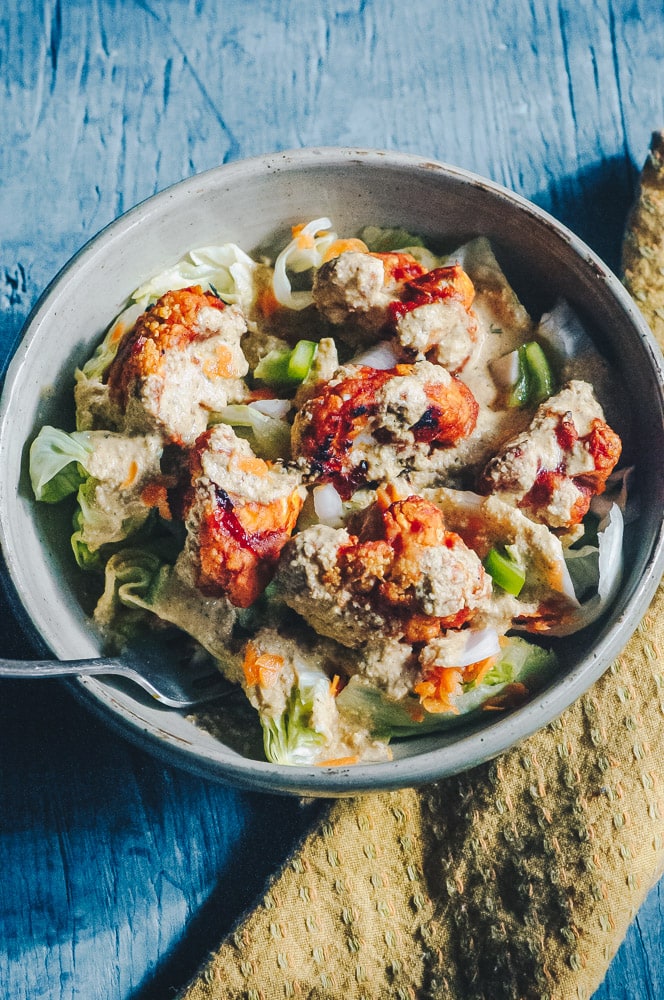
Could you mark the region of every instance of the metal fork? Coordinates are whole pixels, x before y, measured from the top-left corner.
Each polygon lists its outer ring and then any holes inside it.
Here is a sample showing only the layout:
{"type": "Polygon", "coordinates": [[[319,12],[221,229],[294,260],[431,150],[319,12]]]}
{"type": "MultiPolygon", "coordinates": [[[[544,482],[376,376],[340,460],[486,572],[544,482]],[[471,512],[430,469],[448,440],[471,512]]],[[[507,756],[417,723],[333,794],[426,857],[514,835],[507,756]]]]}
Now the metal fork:
{"type": "Polygon", "coordinates": [[[135,682],[160,703],[173,708],[185,708],[204,703],[231,693],[238,688],[228,682],[214,665],[207,661],[188,660],[180,663],[171,655],[158,648],[147,650],[127,650],[117,657],[105,657],[75,660],[10,660],[0,658],[0,678],[33,678],[79,676],[84,675],[119,675],[135,682]]]}

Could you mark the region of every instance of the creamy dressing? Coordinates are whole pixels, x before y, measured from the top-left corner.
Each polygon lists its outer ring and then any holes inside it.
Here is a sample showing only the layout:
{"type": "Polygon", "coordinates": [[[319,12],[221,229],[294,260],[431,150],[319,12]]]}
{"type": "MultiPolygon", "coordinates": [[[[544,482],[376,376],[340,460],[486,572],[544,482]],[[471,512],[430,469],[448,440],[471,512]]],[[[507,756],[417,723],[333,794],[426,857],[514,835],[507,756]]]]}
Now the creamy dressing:
{"type": "MultiPolygon", "coordinates": [[[[101,378],[79,377],[75,391],[79,429],[101,428],[90,462],[94,504],[102,517],[85,525],[83,539],[90,548],[123,541],[151,512],[144,493],[145,485],[164,484],[160,461],[165,444],[179,447],[186,539],[174,566],[164,566],[150,606],[158,617],[188,632],[216,659],[230,680],[242,686],[272,740],[289,742],[289,714],[297,702],[308,740],[289,763],[322,763],[336,758],[387,759],[390,749],[370,735],[371,725],[342,715],[336,699],[339,678],[375,689],[422,712],[416,686],[465,656],[468,634],[486,630],[496,637],[538,621],[543,602],[563,626],[578,607],[558,536],[515,506],[543,468],[555,470],[565,461],[569,478],[560,483],[549,504],[550,523],[563,525],[579,494],[570,477],[594,472],[593,457],[580,439],[564,450],[555,432],[561,417],[571,414],[581,439],[604,414],[583,374],[590,372],[610,398],[611,375],[594,355],[570,361],[562,374],[571,382],[538,409],[509,406],[490,371],[494,362],[536,336],[535,326],[503,275],[486,240],[478,238],[455,255],[474,284],[473,302],[458,296],[406,309],[386,334],[390,308],[402,285],[378,256],[349,251],[320,266],[313,279],[313,306],[301,312],[272,311],[268,266],[256,266],[250,316],[236,306],[200,305],[188,338],[161,351],[158,363],[134,379],[122,410],[101,378]],[[295,534],[274,555],[274,592],[263,605],[235,607],[230,587],[211,598],[201,591],[202,530],[213,533],[207,556],[224,562],[223,571],[249,572],[284,526],[269,519],[294,509],[293,525],[306,494],[303,474],[319,489],[315,463],[297,452],[309,407],[326,383],[338,383],[358,367],[338,365],[354,349],[364,350],[386,337],[384,355],[403,365],[374,391],[364,428],[353,436],[348,449],[351,467],[364,470],[367,484],[338,506],[339,527],[316,522],[316,505],[307,500],[295,534]],[[303,334],[320,342],[311,370],[299,388],[279,391],[294,412],[293,461],[266,462],[229,425],[211,425],[227,404],[250,402],[248,375],[269,350],[286,350],[303,334]],[[468,396],[453,378],[467,385],[479,407],[475,427],[452,446],[416,438],[414,427],[433,418],[431,390],[454,385],[459,396],[468,396]],[[377,519],[413,492],[442,520],[441,537],[429,540],[427,515],[394,528],[396,536],[375,534],[377,519]],[[493,546],[506,552],[526,574],[520,594],[510,594],[493,584],[482,562],[493,546]],[[493,474],[498,495],[480,496],[474,492],[482,474],[489,483],[493,474]],[[376,503],[375,484],[394,486],[376,503]]],[[[96,612],[99,623],[111,628],[118,599],[111,583],[96,612]]],[[[461,689],[460,673],[450,688],[451,703],[435,711],[452,711],[461,689]]]]}

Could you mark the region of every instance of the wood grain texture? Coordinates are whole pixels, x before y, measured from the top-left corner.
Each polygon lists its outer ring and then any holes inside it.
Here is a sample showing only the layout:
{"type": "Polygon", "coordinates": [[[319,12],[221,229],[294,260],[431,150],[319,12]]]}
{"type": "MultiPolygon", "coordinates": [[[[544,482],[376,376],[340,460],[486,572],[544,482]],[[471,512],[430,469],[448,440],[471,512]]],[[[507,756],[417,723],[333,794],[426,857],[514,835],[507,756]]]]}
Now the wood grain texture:
{"type": "MultiPolygon", "coordinates": [[[[559,217],[617,267],[623,223],[652,129],[664,126],[663,13],[661,0],[465,0],[402,4],[392,0],[219,0],[6,0],[0,14],[0,358],[4,366],[30,309],[53,275],[98,230],[139,201],[186,176],[230,160],[298,146],[341,145],[397,149],[455,163],[508,185],[559,217]]],[[[319,808],[213,785],[171,768],[133,748],[77,703],[68,689],[49,681],[37,688],[6,681],[0,693],[0,935],[0,995],[17,1000],[157,1000],[179,987],[258,891],[319,808]]],[[[650,895],[594,1000],[654,1000],[664,995],[664,890],[660,884],[650,895]]],[[[31,648],[7,601],[0,604],[0,654],[17,655],[31,648]]]]}

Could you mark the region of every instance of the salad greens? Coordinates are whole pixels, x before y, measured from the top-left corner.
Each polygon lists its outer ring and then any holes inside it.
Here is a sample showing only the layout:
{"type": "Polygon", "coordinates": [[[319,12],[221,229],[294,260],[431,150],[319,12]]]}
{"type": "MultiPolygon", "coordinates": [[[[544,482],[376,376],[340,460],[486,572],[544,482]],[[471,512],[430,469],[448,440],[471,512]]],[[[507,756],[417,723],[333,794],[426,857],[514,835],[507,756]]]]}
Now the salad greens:
{"type": "Polygon", "coordinates": [[[92,438],[90,432],[76,432],[68,433],[50,426],[43,426],[30,447],[30,474],[32,489],[37,500],[49,503],[57,503],[77,490],[87,478],[86,466],[93,449],[92,438]]]}
{"type": "MultiPolygon", "coordinates": [[[[388,373],[431,362],[408,354],[383,326],[347,341],[316,316],[315,277],[339,253],[408,254],[427,271],[459,264],[477,288],[481,325],[498,336],[485,339],[494,353],[482,363],[484,380],[490,371],[509,426],[527,427],[526,418],[567,380],[607,369],[573,309],[561,300],[535,324],[510,287],[488,240],[479,236],[448,255],[437,255],[421,238],[402,229],[365,226],[356,238],[340,238],[325,216],[297,226],[273,262],[253,259],[234,242],[197,248],[140,284],[87,361],[76,371],[77,431],[43,426],[30,447],[30,479],[35,498],[47,504],[72,503],[71,543],[77,563],[98,585],[94,622],[111,642],[119,645],[139,639],[151,628],[173,627],[191,638],[244,691],[259,715],[267,761],[284,766],[386,759],[388,741],[437,731],[511,708],[555,675],[559,661],[549,641],[588,626],[603,614],[620,589],[628,472],[616,473],[616,489],[595,499],[575,537],[528,521],[520,512],[496,515],[490,531],[482,518],[486,497],[471,493],[457,470],[419,486],[415,468],[407,465],[384,484],[360,484],[348,499],[337,490],[334,479],[321,477],[318,456],[307,467],[297,453],[297,412],[338,372],[354,366],[388,373]],[[419,633],[381,633],[379,617],[370,641],[343,640],[313,628],[278,589],[278,575],[249,607],[234,605],[226,593],[207,592],[195,574],[202,523],[220,532],[210,558],[235,560],[242,573],[268,555],[276,565],[280,551],[271,548],[284,525],[270,522],[265,512],[286,507],[283,496],[269,496],[269,476],[294,475],[304,500],[294,536],[313,525],[322,529],[302,578],[309,586],[329,532],[340,532],[341,550],[366,546],[367,560],[383,558],[370,512],[409,495],[450,491],[481,557],[477,572],[488,580],[489,624],[464,619],[419,633]],[[207,408],[208,434],[228,435],[227,480],[213,478],[220,453],[208,456],[198,441],[193,449],[122,423],[122,414],[108,404],[108,373],[121,344],[151,306],[166,294],[196,286],[240,310],[248,322],[242,345],[249,343],[250,371],[229,394],[207,408]],[[561,610],[560,619],[526,632],[548,604],[561,610]],[[384,640],[392,646],[383,672],[374,654],[384,640]],[[196,522],[208,501],[217,505],[211,522],[196,522]],[[270,310],[260,311],[267,281],[272,299],[270,310]],[[312,634],[319,653],[306,649],[312,634]],[[249,653],[255,640],[265,652],[249,653]]],[[[361,430],[348,449],[372,447],[390,452],[389,434],[361,430]]],[[[390,402],[389,420],[403,419],[413,401],[404,393],[390,402]]],[[[319,433],[322,455],[337,431],[335,424],[319,433]]],[[[425,606],[438,580],[418,583],[425,606]]],[[[479,366],[483,340],[479,334],[468,364],[479,366]]],[[[432,408],[410,430],[432,426],[432,408]]],[[[347,593],[341,590],[337,617],[346,614],[347,593]]],[[[354,421],[364,417],[366,401],[352,410],[354,421]]],[[[338,399],[335,420],[350,400],[338,399]]],[[[226,357],[222,343],[215,364],[226,357]]]]}
{"type": "Polygon", "coordinates": [[[517,684],[526,685],[534,682],[539,687],[554,675],[559,665],[555,653],[516,636],[511,636],[491,668],[480,681],[467,684],[456,701],[455,712],[423,713],[419,700],[411,695],[397,702],[387,697],[379,687],[367,683],[355,676],[340,693],[337,700],[342,711],[364,721],[374,736],[391,739],[400,738],[457,726],[492,710],[499,712],[508,702],[511,692],[517,701],[522,689],[509,687],[517,684]]]}

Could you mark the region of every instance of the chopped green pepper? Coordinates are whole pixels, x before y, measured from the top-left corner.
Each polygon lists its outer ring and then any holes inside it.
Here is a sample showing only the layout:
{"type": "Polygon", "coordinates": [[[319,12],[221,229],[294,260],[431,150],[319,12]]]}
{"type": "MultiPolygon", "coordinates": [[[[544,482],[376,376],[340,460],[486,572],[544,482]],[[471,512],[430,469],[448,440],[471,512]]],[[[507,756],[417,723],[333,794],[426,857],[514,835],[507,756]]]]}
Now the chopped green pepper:
{"type": "Polygon", "coordinates": [[[317,349],[317,344],[311,341],[301,340],[296,345],[291,352],[289,357],[287,373],[289,381],[300,383],[305,379],[309,372],[317,349]]]}
{"type": "Polygon", "coordinates": [[[484,567],[495,583],[508,593],[514,596],[518,596],[525,582],[525,573],[509,555],[500,553],[497,549],[491,548],[484,561],[484,567]]]}
{"type": "Polygon", "coordinates": [[[508,404],[512,407],[522,407],[534,404],[539,404],[553,393],[554,385],[553,375],[545,354],[541,346],[535,340],[520,346],[517,353],[518,370],[517,379],[511,391],[508,404]]]}
{"type": "Polygon", "coordinates": [[[301,339],[292,350],[273,350],[260,360],[254,371],[254,377],[258,380],[272,386],[285,385],[296,385],[301,383],[309,373],[317,348],[317,343],[301,339]]]}
{"type": "Polygon", "coordinates": [[[530,401],[538,404],[553,394],[553,378],[551,369],[541,346],[536,341],[525,343],[522,348],[529,375],[530,387],[530,401]]]}

